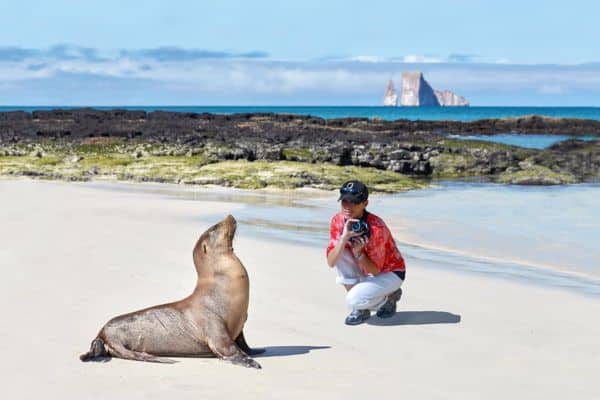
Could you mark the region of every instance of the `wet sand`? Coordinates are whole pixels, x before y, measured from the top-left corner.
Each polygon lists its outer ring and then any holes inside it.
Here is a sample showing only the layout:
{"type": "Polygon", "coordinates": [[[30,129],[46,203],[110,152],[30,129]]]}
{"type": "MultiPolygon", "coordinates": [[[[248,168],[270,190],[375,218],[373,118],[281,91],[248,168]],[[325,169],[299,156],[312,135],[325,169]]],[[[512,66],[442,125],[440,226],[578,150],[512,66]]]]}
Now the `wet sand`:
{"type": "Polygon", "coordinates": [[[264,369],[250,370],[213,359],[179,359],[175,365],[159,365],[114,359],[107,363],[81,363],[77,356],[86,350],[100,327],[114,315],[182,298],[192,290],[196,281],[190,253],[198,236],[210,225],[206,221],[241,212],[242,205],[234,202],[200,201],[135,192],[100,190],[85,184],[17,180],[0,182],[0,277],[2,328],[0,332],[0,350],[4,358],[0,372],[5,378],[2,390],[8,398],[113,398],[118,399],[175,398],[326,399],[385,397],[420,399],[503,399],[510,398],[551,399],[560,398],[595,399],[600,397],[599,369],[600,299],[571,292],[432,268],[418,262],[409,263],[404,294],[395,317],[385,321],[372,316],[367,324],[349,328],[342,323],[346,313],[343,290],[334,284],[334,274],[325,264],[323,248],[260,238],[241,226],[233,246],[249,272],[251,287],[249,318],[245,330],[249,344],[268,349],[258,360],[264,369]]]}

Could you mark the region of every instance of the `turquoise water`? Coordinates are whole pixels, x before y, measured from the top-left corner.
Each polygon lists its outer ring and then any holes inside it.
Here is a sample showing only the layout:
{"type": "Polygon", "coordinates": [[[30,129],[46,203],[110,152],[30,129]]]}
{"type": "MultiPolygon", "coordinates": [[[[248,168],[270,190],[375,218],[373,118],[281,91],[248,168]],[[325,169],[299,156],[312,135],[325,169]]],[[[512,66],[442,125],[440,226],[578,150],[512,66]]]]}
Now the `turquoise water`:
{"type": "MultiPolygon", "coordinates": [[[[115,106],[95,107],[104,110],[118,108],[132,110],[143,110],[149,112],[159,110],[178,112],[211,113],[225,114],[238,113],[254,113],[259,112],[310,115],[329,119],[351,117],[380,118],[386,120],[406,119],[413,120],[444,120],[469,121],[481,119],[515,117],[530,115],[541,115],[551,117],[576,118],[600,120],[600,107],[403,107],[341,106],[337,107],[319,106],[166,106],[115,106]]],[[[7,111],[22,110],[30,112],[36,110],[48,110],[58,108],[76,108],[81,107],[55,106],[0,106],[0,111],[7,111]]]]}
{"type": "Polygon", "coordinates": [[[598,137],[592,136],[583,136],[553,135],[531,134],[524,135],[514,134],[497,134],[493,135],[473,135],[467,136],[453,135],[449,135],[450,138],[465,140],[479,140],[523,147],[537,149],[543,149],[562,141],[575,138],[581,140],[585,140],[589,141],[598,139],[598,137]]]}

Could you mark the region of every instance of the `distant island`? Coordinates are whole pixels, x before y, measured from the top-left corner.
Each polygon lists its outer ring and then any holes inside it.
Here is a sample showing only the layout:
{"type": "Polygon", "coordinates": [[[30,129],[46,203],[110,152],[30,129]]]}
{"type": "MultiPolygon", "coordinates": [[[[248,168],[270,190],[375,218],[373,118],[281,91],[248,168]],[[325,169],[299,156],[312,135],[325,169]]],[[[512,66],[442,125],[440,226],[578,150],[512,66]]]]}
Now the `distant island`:
{"type": "MultiPolygon", "coordinates": [[[[449,90],[434,90],[424,78],[422,73],[418,71],[414,72],[405,72],[402,73],[402,83],[400,99],[400,105],[413,107],[418,106],[469,106],[468,100],[464,97],[456,94],[449,90]]],[[[383,105],[394,107],[398,105],[398,96],[395,89],[393,81],[390,79],[384,96],[383,105]]]]}

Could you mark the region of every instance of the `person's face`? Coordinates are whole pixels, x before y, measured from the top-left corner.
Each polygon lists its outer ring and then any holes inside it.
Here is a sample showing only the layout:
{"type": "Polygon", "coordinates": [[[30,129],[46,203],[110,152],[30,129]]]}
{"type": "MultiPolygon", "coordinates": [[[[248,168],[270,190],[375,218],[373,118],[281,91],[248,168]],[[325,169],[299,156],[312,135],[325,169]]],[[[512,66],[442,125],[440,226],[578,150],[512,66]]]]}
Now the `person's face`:
{"type": "Polygon", "coordinates": [[[359,219],[363,214],[368,204],[368,199],[360,203],[356,204],[347,199],[343,199],[341,202],[341,210],[346,218],[359,219]]]}

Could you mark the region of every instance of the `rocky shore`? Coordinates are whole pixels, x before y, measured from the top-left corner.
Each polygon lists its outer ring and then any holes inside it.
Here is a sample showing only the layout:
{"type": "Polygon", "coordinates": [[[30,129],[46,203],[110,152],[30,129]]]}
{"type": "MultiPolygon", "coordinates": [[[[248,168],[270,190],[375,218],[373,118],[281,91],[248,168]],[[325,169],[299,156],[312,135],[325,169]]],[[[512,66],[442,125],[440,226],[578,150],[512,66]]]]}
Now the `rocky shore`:
{"type": "Polygon", "coordinates": [[[0,113],[0,175],[21,175],[80,180],[108,177],[124,179],[204,184],[213,183],[245,187],[279,186],[284,187],[312,186],[323,188],[335,187],[343,174],[368,174],[364,179],[379,186],[383,192],[423,186],[428,178],[455,178],[476,177],[496,182],[522,184],[557,184],[593,181],[600,179],[600,141],[569,140],[541,151],[481,141],[449,139],[448,135],[492,134],[496,133],[593,135],[600,137],[600,121],[550,118],[536,116],[468,122],[448,121],[385,121],[362,118],[324,119],[316,117],[278,114],[242,114],[226,115],[115,110],[72,109],[68,110],[0,113]]]}

